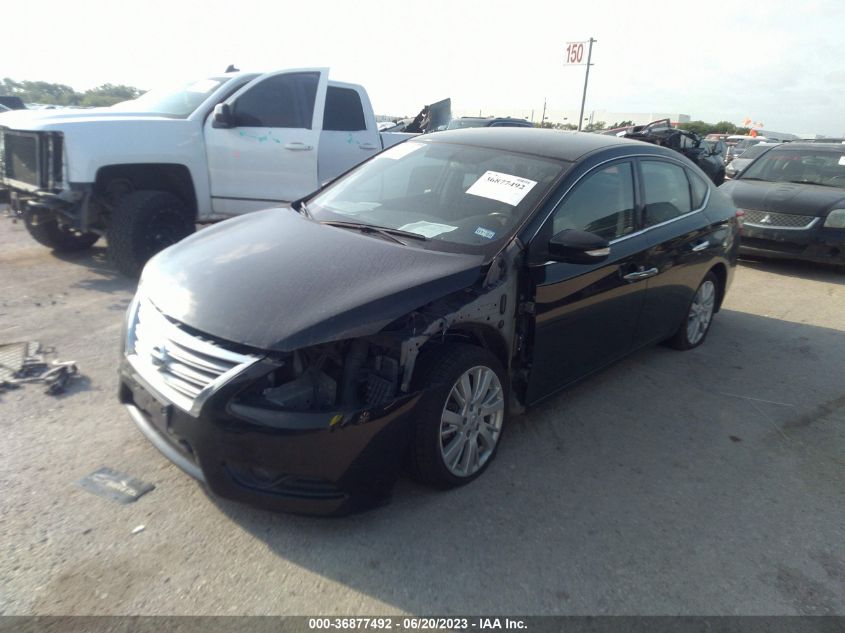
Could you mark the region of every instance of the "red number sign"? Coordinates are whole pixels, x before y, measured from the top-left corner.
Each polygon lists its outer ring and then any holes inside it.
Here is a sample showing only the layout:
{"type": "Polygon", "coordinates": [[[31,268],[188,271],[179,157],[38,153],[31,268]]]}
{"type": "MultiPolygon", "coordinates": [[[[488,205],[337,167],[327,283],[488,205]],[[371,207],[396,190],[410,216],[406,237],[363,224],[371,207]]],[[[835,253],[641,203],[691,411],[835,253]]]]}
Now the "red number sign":
{"type": "Polygon", "coordinates": [[[584,63],[584,50],[585,42],[568,42],[566,48],[565,64],[580,64],[584,63]]]}

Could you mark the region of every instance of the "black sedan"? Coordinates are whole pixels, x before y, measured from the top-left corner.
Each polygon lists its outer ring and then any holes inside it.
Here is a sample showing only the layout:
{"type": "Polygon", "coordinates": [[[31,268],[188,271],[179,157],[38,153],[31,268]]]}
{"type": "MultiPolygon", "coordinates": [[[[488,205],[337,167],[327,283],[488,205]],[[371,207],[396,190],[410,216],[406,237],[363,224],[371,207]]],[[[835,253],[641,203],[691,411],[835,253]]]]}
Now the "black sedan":
{"type": "Polygon", "coordinates": [[[770,149],[748,166],[738,178],[722,185],[720,190],[731,196],[734,202],[744,213],[744,227],[741,246],[741,253],[759,256],[798,259],[824,263],[845,264],[845,145],[838,143],[787,143],[770,149]]]}
{"type": "Polygon", "coordinates": [[[230,220],[193,235],[150,260],[127,316],[119,396],[143,434],[176,464],[221,496],[291,512],[334,514],[386,501],[404,462],[421,481],[443,488],[467,484],[491,464],[510,416],[641,347],[664,341],[681,350],[700,346],[731,282],[737,255],[738,226],[735,208],[689,160],[666,148],[598,135],[506,128],[436,133],[390,148],[303,201],[230,220]]]}

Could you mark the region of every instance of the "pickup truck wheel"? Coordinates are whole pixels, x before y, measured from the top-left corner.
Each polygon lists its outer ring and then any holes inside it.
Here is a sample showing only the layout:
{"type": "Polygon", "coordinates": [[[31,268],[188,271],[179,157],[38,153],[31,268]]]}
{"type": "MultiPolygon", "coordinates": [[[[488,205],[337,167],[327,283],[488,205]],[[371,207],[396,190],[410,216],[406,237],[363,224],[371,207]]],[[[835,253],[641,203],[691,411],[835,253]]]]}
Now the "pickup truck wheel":
{"type": "Polygon", "coordinates": [[[194,231],[194,224],[187,206],[176,196],[167,192],[155,191],[135,191],[123,197],[111,217],[107,231],[109,256],[118,271],[130,277],[138,277],[146,262],[158,252],[182,239],[194,231]]]}
{"type": "Polygon", "coordinates": [[[60,223],[54,214],[36,211],[27,211],[24,215],[25,226],[30,234],[37,242],[58,252],[67,252],[84,250],[89,248],[99,239],[99,235],[95,233],[80,232],[60,223]]]}

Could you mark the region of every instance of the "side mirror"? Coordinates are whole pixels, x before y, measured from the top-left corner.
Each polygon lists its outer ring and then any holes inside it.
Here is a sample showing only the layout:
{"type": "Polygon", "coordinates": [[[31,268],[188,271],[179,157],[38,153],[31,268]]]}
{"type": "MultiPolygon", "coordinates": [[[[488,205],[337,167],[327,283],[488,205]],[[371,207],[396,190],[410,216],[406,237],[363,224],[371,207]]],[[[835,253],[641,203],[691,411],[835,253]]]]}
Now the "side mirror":
{"type": "Polygon", "coordinates": [[[212,127],[217,128],[230,128],[234,127],[234,118],[229,105],[225,103],[215,105],[212,115],[212,127]]]}
{"type": "Polygon", "coordinates": [[[557,234],[549,241],[548,250],[549,257],[555,261],[583,264],[599,263],[607,259],[610,254],[610,247],[607,240],[593,233],[572,229],[567,229],[557,234]]]}

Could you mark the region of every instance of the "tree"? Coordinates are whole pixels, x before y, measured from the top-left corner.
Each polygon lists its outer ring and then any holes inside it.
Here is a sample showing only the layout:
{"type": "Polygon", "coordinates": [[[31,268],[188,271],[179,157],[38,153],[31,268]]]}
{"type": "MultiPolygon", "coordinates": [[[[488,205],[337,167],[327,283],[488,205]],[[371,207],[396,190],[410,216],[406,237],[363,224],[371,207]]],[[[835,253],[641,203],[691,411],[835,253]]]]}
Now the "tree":
{"type": "Polygon", "coordinates": [[[615,129],[625,127],[633,126],[635,125],[633,121],[631,120],[624,120],[626,121],[616,122],[609,126],[609,129],[615,129]]]}
{"type": "Polygon", "coordinates": [[[603,121],[598,121],[589,124],[583,127],[583,131],[590,132],[600,131],[606,129],[606,123],[603,121]]]}
{"type": "Polygon", "coordinates": [[[135,99],[142,94],[142,91],[130,86],[122,85],[115,85],[107,83],[95,88],[88,90],[83,94],[80,105],[88,107],[92,106],[99,107],[109,106],[119,102],[135,99]]]}

